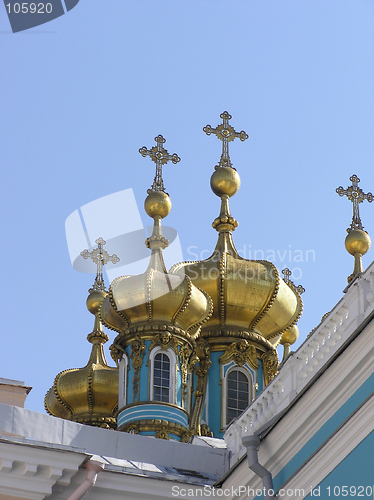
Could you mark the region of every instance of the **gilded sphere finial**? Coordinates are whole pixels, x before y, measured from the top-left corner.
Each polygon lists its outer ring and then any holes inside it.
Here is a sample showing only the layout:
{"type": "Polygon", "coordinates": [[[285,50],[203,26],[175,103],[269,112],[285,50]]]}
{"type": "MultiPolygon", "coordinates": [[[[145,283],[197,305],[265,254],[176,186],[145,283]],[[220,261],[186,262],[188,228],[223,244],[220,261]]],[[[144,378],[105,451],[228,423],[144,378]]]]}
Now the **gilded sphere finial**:
{"type": "Polygon", "coordinates": [[[98,311],[99,309],[101,304],[104,300],[107,295],[107,292],[103,290],[93,290],[88,296],[86,302],[87,308],[94,316],[98,311]]]}
{"type": "Polygon", "coordinates": [[[158,216],[162,218],[166,217],[170,213],[171,207],[171,202],[170,198],[166,192],[160,191],[155,191],[149,190],[149,194],[145,200],[144,205],[146,213],[152,218],[158,216]]]}
{"type": "Polygon", "coordinates": [[[221,197],[224,195],[231,197],[236,194],[239,189],[240,185],[240,177],[238,173],[234,168],[230,167],[218,167],[212,175],[210,183],[212,191],[218,196],[221,197]]]}
{"type": "Polygon", "coordinates": [[[348,234],[345,240],[345,246],[347,251],[352,255],[358,254],[365,255],[370,248],[371,244],[371,240],[367,232],[363,230],[359,229],[352,229],[348,234]]]}
{"type": "Polygon", "coordinates": [[[284,345],[287,344],[291,345],[295,343],[299,336],[299,330],[297,326],[298,325],[293,325],[284,332],[280,340],[280,344],[284,345]]]}

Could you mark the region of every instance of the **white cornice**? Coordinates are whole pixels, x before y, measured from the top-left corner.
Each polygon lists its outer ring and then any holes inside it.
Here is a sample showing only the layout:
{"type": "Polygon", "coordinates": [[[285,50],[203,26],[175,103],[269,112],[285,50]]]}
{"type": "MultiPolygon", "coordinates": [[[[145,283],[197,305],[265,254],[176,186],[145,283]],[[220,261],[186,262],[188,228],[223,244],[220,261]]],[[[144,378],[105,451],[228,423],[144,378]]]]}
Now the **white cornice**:
{"type": "Polygon", "coordinates": [[[55,485],[60,485],[65,488],[70,482],[72,476],[76,474],[80,465],[87,456],[81,453],[71,453],[59,450],[52,450],[36,446],[32,446],[21,443],[2,441],[0,444],[0,490],[2,494],[33,500],[42,500],[50,496],[55,485]]]}

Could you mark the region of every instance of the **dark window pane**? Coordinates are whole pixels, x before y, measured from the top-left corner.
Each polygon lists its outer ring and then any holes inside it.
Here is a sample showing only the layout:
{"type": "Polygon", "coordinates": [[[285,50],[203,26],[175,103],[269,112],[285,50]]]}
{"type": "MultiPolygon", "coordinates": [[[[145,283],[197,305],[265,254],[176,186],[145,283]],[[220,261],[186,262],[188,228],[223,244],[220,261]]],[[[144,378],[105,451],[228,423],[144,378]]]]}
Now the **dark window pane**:
{"type": "Polygon", "coordinates": [[[236,369],[234,369],[228,374],[227,379],[227,423],[229,423],[235,418],[239,416],[247,407],[249,403],[249,380],[247,376],[242,372],[236,369]]]}
{"type": "Polygon", "coordinates": [[[170,360],[167,354],[163,353],[157,353],[154,359],[153,387],[154,400],[169,402],[170,375],[170,360]]]}

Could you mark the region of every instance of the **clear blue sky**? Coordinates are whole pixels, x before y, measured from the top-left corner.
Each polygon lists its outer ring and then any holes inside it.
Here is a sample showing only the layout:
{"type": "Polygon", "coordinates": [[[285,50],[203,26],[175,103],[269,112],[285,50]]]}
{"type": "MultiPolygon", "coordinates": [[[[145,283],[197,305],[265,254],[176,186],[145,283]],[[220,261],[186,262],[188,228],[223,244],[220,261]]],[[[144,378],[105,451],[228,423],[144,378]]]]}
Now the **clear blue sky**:
{"type": "MultiPolygon", "coordinates": [[[[185,260],[192,260],[191,252],[213,251],[217,235],[210,225],[219,212],[219,200],[211,191],[208,182],[222,150],[216,138],[202,133],[202,126],[220,124],[219,114],[227,109],[232,115],[232,126],[249,134],[247,142],[234,141],[230,148],[231,158],[241,177],[242,187],[231,201],[232,214],[240,221],[233,240],[243,256],[250,257],[249,251],[275,252],[277,268],[300,268],[301,278],[295,282],[305,287],[303,316],[299,322],[301,340],[340,299],[354,261],[344,248],[345,231],[353,217],[351,203],[334,193],[337,186],[348,187],[350,174],[357,173],[364,191],[374,191],[374,4],[370,0],[332,0],[170,1],[83,0],[65,16],[31,30],[12,35],[4,7],[0,6],[1,118],[1,142],[2,334],[0,357],[1,377],[23,380],[34,388],[27,399],[27,407],[42,412],[44,395],[60,370],[86,365],[90,349],[85,336],[92,330],[93,318],[84,304],[94,276],[77,272],[71,266],[65,238],[65,219],[76,209],[96,199],[132,187],[145,226],[151,222],[141,207],[154,175],[153,163],[138,154],[140,146],[153,147],[155,135],[163,134],[170,154],[176,152],[183,161],[164,167],[164,182],[174,204],[166,223],[178,231],[185,260]],[[302,255],[304,262],[295,261],[295,251],[302,255]]],[[[374,204],[359,207],[365,228],[374,237],[374,204]]],[[[372,261],[372,250],[364,259],[365,267],[372,261]]]]}

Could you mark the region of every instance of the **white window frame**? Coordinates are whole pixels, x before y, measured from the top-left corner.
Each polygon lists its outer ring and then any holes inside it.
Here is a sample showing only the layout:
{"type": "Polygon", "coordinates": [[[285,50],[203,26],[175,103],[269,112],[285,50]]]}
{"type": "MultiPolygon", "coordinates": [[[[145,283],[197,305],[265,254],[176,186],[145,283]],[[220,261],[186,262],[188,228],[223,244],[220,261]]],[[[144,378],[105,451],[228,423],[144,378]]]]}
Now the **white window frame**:
{"type": "Polygon", "coordinates": [[[247,363],[241,367],[237,365],[233,362],[231,362],[221,366],[222,394],[222,425],[223,429],[229,425],[227,417],[228,390],[228,376],[232,371],[236,370],[243,373],[247,377],[248,381],[248,386],[249,390],[248,395],[248,405],[253,401],[255,393],[255,374],[254,372],[247,363]],[[232,365],[226,371],[224,370],[228,365],[232,365]]]}
{"type": "MultiPolygon", "coordinates": [[[[170,361],[170,374],[169,397],[169,403],[175,404],[176,392],[176,371],[177,361],[175,353],[172,349],[163,349],[158,346],[153,349],[150,354],[150,367],[151,365],[149,384],[149,391],[150,401],[158,401],[154,399],[154,389],[153,385],[154,375],[154,362],[156,354],[162,353],[168,356],[170,361]]],[[[160,405],[164,402],[160,401],[160,405]]]]}

